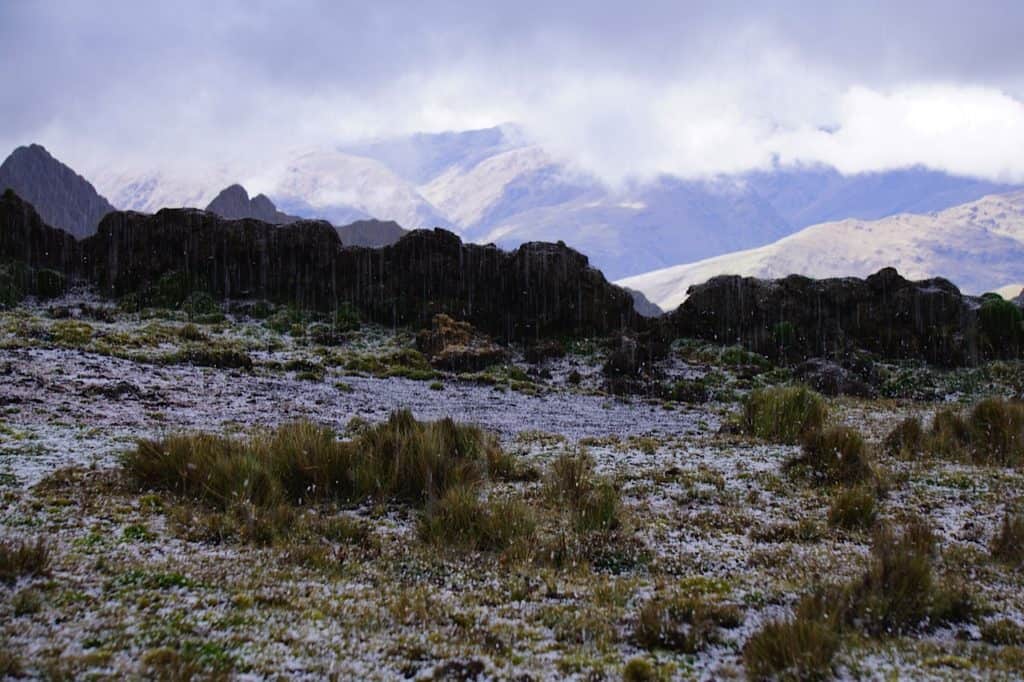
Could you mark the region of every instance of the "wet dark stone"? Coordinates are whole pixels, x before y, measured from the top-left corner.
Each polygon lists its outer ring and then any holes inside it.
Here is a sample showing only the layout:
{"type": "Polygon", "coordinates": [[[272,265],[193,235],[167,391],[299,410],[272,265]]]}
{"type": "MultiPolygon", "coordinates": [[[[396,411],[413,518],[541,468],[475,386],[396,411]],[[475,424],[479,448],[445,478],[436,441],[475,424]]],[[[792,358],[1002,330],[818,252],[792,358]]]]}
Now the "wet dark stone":
{"type": "Polygon", "coordinates": [[[980,351],[977,300],[961,294],[955,285],[941,278],[912,282],[902,277],[890,267],[866,278],[838,278],[817,280],[794,275],[774,281],[723,275],[691,288],[688,299],[670,316],[673,333],[729,344],[737,343],[773,359],[801,360],[813,357],[836,359],[845,357],[855,350],[867,350],[881,357],[922,359],[939,366],[958,366],[974,364],[984,357],[980,351]]]}

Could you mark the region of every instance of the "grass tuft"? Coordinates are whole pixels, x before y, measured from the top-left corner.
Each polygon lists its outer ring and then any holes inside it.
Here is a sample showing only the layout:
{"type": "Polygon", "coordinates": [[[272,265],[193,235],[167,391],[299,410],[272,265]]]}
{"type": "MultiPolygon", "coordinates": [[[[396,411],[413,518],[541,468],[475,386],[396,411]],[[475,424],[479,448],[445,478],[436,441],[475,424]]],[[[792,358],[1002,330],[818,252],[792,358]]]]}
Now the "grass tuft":
{"type": "Polygon", "coordinates": [[[875,476],[863,437],[851,427],[838,426],[811,434],[805,441],[801,455],[787,462],[787,468],[796,469],[807,474],[818,483],[850,485],[862,483],[870,480],[875,476]]]}
{"type": "Polygon", "coordinates": [[[999,532],[993,540],[991,551],[993,558],[1004,563],[1012,565],[1024,565],[1024,515],[1012,515],[1008,513],[1004,517],[999,532]]]}
{"type": "Polygon", "coordinates": [[[747,641],[743,651],[743,657],[750,679],[787,681],[820,680],[832,677],[832,661],[839,648],[839,636],[833,628],[817,619],[797,616],[786,620],[769,621],[747,641]]]}
{"type": "Polygon", "coordinates": [[[864,485],[843,490],[836,496],[831,505],[828,516],[829,525],[847,530],[860,530],[869,529],[874,526],[877,520],[878,513],[875,492],[864,485]]]}
{"type": "Polygon", "coordinates": [[[743,622],[743,614],[736,606],[710,602],[699,596],[685,594],[650,598],[641,608],[633,637],[640,646],[648,649],[663,648],[693,655],[714,639],[719,628],[736,628],[743,622]]]}
{"type": "Polygon", "coordinates": [[[787,444],[795,444],[822,428],[827,418],[828,410],[824,399],[817,393],[804,386],[781,386],[753,390],[744,401],[741,422],[742,430],[749,434],[769,441],[787,444]]]}
{"type": "Polygon", "coordinates": [[[492,467],[501,471],[511,466],[494,437],[478,428],[445,419],[434,422],[417,422],[409,411],[397,411],[385,423],[364,428],[347,441],[340,441],[332,430],[306,421],[295,422],[243,439],[200,433],[171,435],[159,441],[143,440],[122,459],[126,470],[139,487],[166,491],[199,500],[223,511],[237,504],[250,504],[266,509],[284,502],[296,504],[331,500],[349,501],[372,496],[421,504],[439,498],[454,486],[472,484],[488,475],[492,467]]]}
{"type": "Polygon", "coordinates": [[[519,541],[533,537],[537,525],[529,508],[520,501],[508,499],[489,499],[481,502],[475,488],[468,486],[459,486],[449,489],[443,497],[427,505],[420,520],[419,531],[422,539],[433,544],[452,546],[481,551],[504,551],[519,541]]]}
{"type": "Polygon", "coordinates": [[[616,530],[621,524],[621,501],[619,492],[608,478],[596,475],[592,458],[584,449],[573,452],[565,452],[553,461],[549,467],[544,488],[549,499],[573,511],[575,527],[582,532],[596,531],[601,532],[616,530]]]}
{"type": "Polygon", "coordinates": [[[8,540],[0,541],[0,582],[12,584],[22,577],[29,577],[44,576],[48,574],[51,556],[48,545],[44,539],[40,538],[34,541],[18,540],[8,540]]]}

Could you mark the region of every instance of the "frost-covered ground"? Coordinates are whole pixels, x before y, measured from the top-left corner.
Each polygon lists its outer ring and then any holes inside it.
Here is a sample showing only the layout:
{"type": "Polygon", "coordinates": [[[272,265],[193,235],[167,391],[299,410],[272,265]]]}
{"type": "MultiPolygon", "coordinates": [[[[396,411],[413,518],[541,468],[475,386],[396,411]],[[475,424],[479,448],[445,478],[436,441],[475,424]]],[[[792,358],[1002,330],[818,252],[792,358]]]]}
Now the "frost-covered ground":
{"type": "MultiPolygon", "coordinates": [[[[0,313],[0,532],[5,540],[45,537],[51,552],[50,575],[0,585],[0,647],[16,656],[26,677],[136,678],[211,675],[245,678],[446,679],[620,679],[629,660],[645,659],[659,678],[743,679],[743,644],[766,620],[787,615],[799,597],[818,584],[854,578],[865,569],[871,534],[833,529],[825,522],[834,491],[794,480],[781,467],[799,448],[763,443],[722,430],[751,382],[730,366],[686,362],[679,352],[666,361],[666,376],[717,376],[713,401],[698,405],[608,396],[601,392],[601,345],[581,343],[564,357],[534,367],[518,359],[513,367],[464,376],[367,371],[365,361],[412,347],[410,334],[367,328],[328,348],[247,318],[189,328],[180,320],[78,311],[78,299],[0,313]],[[238,433],[304,418],[344,431],[353,417],[379,422],[402,406],[423,420],[449,416],[494,430],[522,466],[542,471],[562,451],[583,445],[623,496],[624,526],[606,546],[577,548],[564,563],[536,556],[529,561],[426,544],[416,533],[418,512],[402,505],[374,503],[309,513],[353,516],[369,523],[373,540],[358,548],[330,543],[327,564],[297,561],[293,548],[193,541],[173,521],[173,498],[134,491],[121,477],[118,456],[140,439],[186,430],[238,433]],[[640,610],[652,596],[683,593],[740,609],[740,625],[721,629],[696,653],[644,648],[634,635],[640,610]],[[242,351],[254,362],[250,369],[215,368],[170,360],[184,347],[242,351]],[[802,538],[783,531],[800,525],[815,531],[802,538]]],[[[1024,650],[982,641],[979,626],[1005,617],[1024,625],[1024,575],[989,558],[989,546],[1006,509],[1020,509],[1024,479],[1020,471],[939,461],[899,462],[877,452],[890,483],[881,518],[897,525],[914,513],[926,517],[940,536],[942,574],[967,583],[981,607],[971,623],[900,637],[845,636],[834,672],[848,678],[1020,678],[1024,673],[1024,650]]],[[[833,419],[857,427],[875,445],[907,414],[931,415],[936,404],[910,401],[833,399],[833,419]]],[[[538,502],[542,482],[495,483],[489,494],[516,494],[538,502]]],[[[967,402],[1000,386],[956,379],[957,396],[967,402]]],[[[569,536],[548,524],[537,544],[554,547],[569,536]]]]}

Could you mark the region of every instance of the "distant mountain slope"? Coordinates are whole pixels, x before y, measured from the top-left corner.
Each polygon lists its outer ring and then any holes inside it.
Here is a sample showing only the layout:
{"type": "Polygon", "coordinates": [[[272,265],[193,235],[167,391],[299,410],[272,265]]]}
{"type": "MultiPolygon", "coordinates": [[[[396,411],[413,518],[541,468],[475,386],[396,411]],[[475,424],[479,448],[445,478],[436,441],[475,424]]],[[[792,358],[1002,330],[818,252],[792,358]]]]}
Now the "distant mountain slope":
{"type": "Polygon", "coordinates": [[[871,220],[901,213],[929,213],[976,200],[984,196],[1012,191],[1017,187],[973,178],[953,176],[942,172],[919,167],[881,172],[844,175],[832,168],[823,166],[792,166],[748,173],[741,177],[796,229],[819,223],[852,218],[871,220]]]}
{"type": "Polygon", "coordinates": [[[93,234],[102,217],[115,209],[87,180],[49,154],[43,146],[34,144],[16,148],[0,166],[0,191],[9,188],[13,190],[23,199],[33,205],[45,223],[63,230],[79,238],[93,234]]]}
{"type": "Polygon", "coordinates": [[[783,277],[789,274],[801,274],[813,277],[864,276],[891,265],[910,280],[940,276],[950,279],[966,292],[978,294],[1024,280],[1024,190],[1011,193],[991,196],[939,212],[925,215],[903,214],[872,221],[846,220],[813,226],[766,246],[668,268],[620,280],[619,285],[639,290],[663,309],[673,309],[685,299],[688,288],[720,274],[734,274],[767,278],[783,277]]]}
{"type": "Polygon", "coordinates": [[[235,184],[223,189],[205,209],[225,218],[232,219],[251,218],[274,224],[284,224],[292,222],[300,218],[280,212],[269,198],[261,193],[250,199],[247,191],[241,185],[235,184]]]}
{"type": "Polygon", "coordinates": [[[344,246],[358,246],[376,248],[393,244],[409,232],[393,221],[380,221],[371,219],[369,220],[358,221],[345,225],[335,227],[344,246]]]}
{"type": "Polygon", "coordinates": [[[437,133],[419,133],[411,135],[381,139],[343,147],[341,151],[379,161],[401,177],[414,184],[419,185],[427,183],[448,170],[470,168],[486,159],[518,146],[521,133],[515,126],[505,125],[486,129],[437,133]]]}
{"type": "Polygon", "coordinates": [[[526,241],[560,240],[588,255],[593,264],[612,279],[675,262],[693,260],[774,240],[788,233],[788,225],[757,195],[739,183],[728,181],[684,181],[667,176],[614,194],[596,188],[569,202],[519,213],[497,224],[475,239],[509,248],[526,241]]]}

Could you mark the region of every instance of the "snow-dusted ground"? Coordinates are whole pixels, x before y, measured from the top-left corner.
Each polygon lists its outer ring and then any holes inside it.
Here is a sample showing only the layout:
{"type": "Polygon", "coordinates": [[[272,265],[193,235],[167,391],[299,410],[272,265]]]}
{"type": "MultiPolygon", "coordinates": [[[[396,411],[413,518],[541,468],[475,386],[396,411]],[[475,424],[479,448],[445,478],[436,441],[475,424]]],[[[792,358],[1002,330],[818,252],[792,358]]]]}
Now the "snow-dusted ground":
{"type": "MultiPolygon", "coordinates": [[[[248,349],[256,364],[251,371],[146,362],[176,346],[178,323],[119,318],[114,322],[92,322],[92,339],[84,345],[54,339],[55,324],[41,307],[0,314],[0,533],[5,538],[46,537],[53,555],[51,577],[0,585],[0,645],[17,654],[29,676],[144,677],[195,668],[247,679],[377,679],[481,676],[508,679],[618,679],[625,661],[642,656],[668,679],[725,679],[743,676],[742,643],[768,619],[787,614],[796,600],[818,583],[855,577],[864,569],[870,535],[830,530],[825,522],[832,492],[789,479],[780,467],[797,449],[730,435],[719,429],[736,405],[716,403],[694,406],[619,399],[598,393],[601,351],[567,356],[546,366],[551,379],[536,379],[537,395],[444,375],[440,391],[428,381],[360,376],[324,361],[325,375],[311,382],[281,367],[289,359],[320,361],[334,353],[383,353],[408,343],[408,337],[370,329],[336,350],[312,347],[250,321],[202,328],[209,342],[232,342],[248,349]],[[135,493],[119,482],[117,456],[137,439],[182,430],[238,432],[304,417],[342,430],[353,416],[378,421],[402,406],[424,420],[447,416],[492,428],[523,463],[543,469],[555,455],[583,440],[601,472],[615,479],[625,506],[625,529],[610,551],[619,561],[611,567],[584,562],[566,566],[505,563],[498,556],[429,547],[416,537],[416,512],[398,505],[367,505],[341,511],[370,522],[377,547],[373,552],[338,554],[331,569],[296,564],[283,549],[187,541],[171,522],[173,498],[135,493]],[[643,650],[632,637],[640,608],[650,596],[683,590],[739,606],[744,621],[695,654],[643,650]],[[817,524],[822,538],[806,542],[767,542],[751,533],[801,521],[817,524]],[[38,611],[16,615],[15,600],[27,589],[40,594],[38,611]],[[150,338],[117,358],[102,341],[150,338]],[[573,368],[584,377],[579,391],[564,379],[573,368]]],[[[836,673],[849,678],[1019,678],[1024,672],[1021,649],[978,642],[979,623],[1005,617],[1024,624],[1024,576],[988,559],[988,545],[1006,509],[1021,506],[1022,472],[934,461],[907,463],[879,456],[892,481],[881,516],[897,524],[911,513],[926,515],[942,540],[941,570],[969,583],[986,609],[973,625],[890,639],[849,638],[837,659],[836,673]]],[[[905,414],[931,414],[932,404],[833,399],[834,419],[856,426],[875,444],[905,414]]],[[[490,494],[519,494],[540,505],[540,483],[501,483],[490,494]]],[[[698,376],[709,369],[674,357],[665,369],[669,375],[698,376]]]]}

